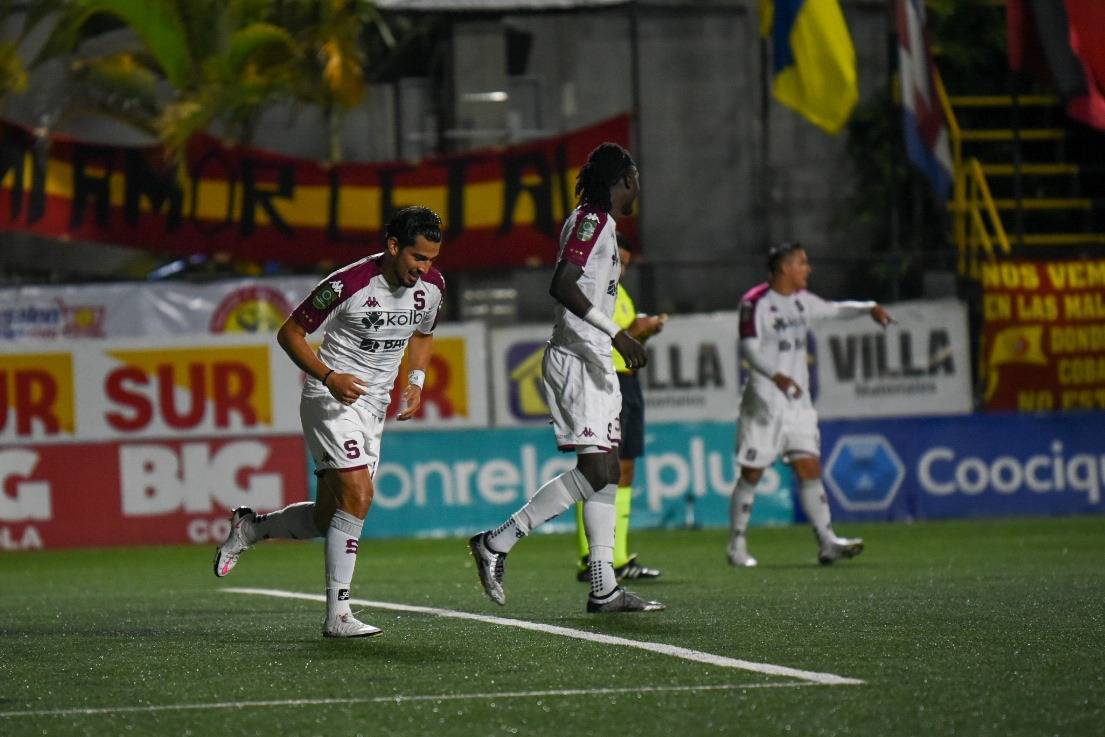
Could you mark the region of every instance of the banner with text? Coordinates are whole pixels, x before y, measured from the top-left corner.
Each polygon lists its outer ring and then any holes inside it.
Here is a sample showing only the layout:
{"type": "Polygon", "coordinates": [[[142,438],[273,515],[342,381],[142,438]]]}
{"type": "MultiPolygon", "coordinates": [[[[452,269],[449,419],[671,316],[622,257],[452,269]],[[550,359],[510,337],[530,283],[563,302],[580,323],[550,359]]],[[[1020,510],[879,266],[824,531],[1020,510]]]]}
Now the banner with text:
{"type": "Polygon", "coordinates": [[[1090,412],[1061,415],[1006,414],[828,421],[822,423],[823,476],[835,520],[898,520],[1029,515],[1051,515],[1105,512],[1105,436],[1101,434],[1105,413],[1090,412]]]}
{"type": "Polygon", "coordinates": [[[980,371],[985,387],[985,407],[990,410],[1046,411],[1080,409],[1105,409],[1105,260],[1039,262],[1007,262],[984,265],[982,275],[984,319],[980,371]]]}
{"type": "Polygon", "coordinates": [[[230,147],[209,136],[197,136],[189,146],[184,167],[163,160],[161,149],[94,145],[59,137],[46,144],[33,131],[0,122],[0,227],[68,239],[105,242],[180,254],[228,252],[238,258],[291,264],[346,263],[380,247],[382,227],[393,210],[415,203],[435,209],[444,219],[446,244],[438,262],[446,271],[553,263],[561,221],[575,205],[574,180],[592,148],[605,141],[628,144],[629,116],[620,116],[562,136],[505,148],[472,151],[410,164],[404,162],[325,164],[242,147],[230,147]]]}
{"type": "Polygon", "coordinates": [[[896,322],[884,329],[865,316],[846,320],[835,319],[815,324],[811,345],[812,360],[810,370],[816,408],[821,418],[876,416],[901,416],[968,413],[972,411],[971,370],[966,305],[954,299],[900,302],[888,307],[896,322]]]}
{"type": "Polygon", "coordinates": [[[208,284],[192,284],[180,282],[134,283],[58,286],[29,286],[0,289],[0,344],[32,341],[67,341],[75,339],[158,337],[188,334],[275,332],[295,307],[321,278],[295,277],[227,280],[208,284]]]}
{"type": "MultiPolygon", "coordinates": [[[[550,428],[489,429],[481,432],[430,431],[418,434],[416,444],[404,437],[384,435],[373,506],[364,529],[365,537],[462,536],[497,525],[522,505],[547,480],[575,466],[575,455],[558,453],[550,428]]],[[[632,513],[633,527],[728,527],[729,499],[737,473],[733,451],[734,425],[725,421],[694,423],[653,423],[647,427],[645,456],[638,461],[632,513]]],[[[788,524],[793,521],[792,476],[780,463],[767,470],[759,487],[751,524],[788,524]]],[[[574,530],[575,515],[567,513],[539,529],[544,532],[574,530]]]]}
{"type": "MultiPolygon", "coordinates": [[[[269,335],[186,335],[170,339],[74,341],[69,348],[48,344],[12,346],[0,345],[0,444],[31,444],[203,436],[300,434],[299,405],[303,376],[269,335]]],[[[412,423],[397,423],[388,427],[480,427],[489,424],[484,348],[485,330],[480,323],[438,327],[423,394],[423,406],[412,423]]]]}

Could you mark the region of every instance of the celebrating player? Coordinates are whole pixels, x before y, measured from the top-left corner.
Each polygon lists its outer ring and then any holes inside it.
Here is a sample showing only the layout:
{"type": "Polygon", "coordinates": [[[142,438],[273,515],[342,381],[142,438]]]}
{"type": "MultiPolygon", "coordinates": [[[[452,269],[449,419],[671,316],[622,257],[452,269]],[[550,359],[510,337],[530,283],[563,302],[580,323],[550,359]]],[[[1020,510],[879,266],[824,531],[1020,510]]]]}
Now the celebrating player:
{"type": "Polygon", "coordinates": [[[868,315],[884,327],[892,321],[886,310],[875,302],[829,302],[805,290],[811,269],[805,250],[798,243],[783,243],[771,249],[768,256],[769,281],[751,289],[742,298],[740,306],[740,349],[751,370],[742,395],[739,423],[738,458],[742,470],[731,497],[729,563],[737,567],[752,567],[758,563],[748,552],[746,534],[756,486],[765,470],[781,454],[797,475],[801,507],[812,524],[819,546],[819,560],[823,565],[858,555],[863,549],[862,539],[838,537],[832,529],[829,508],[821,480],[820,441],[817,415],[808,392],[809,380],[806,358],[806,338],[812,322],[822,319],[868,315]]]}
{"type": "Polygon", "coordinates": [[[409,371],[398,420],[408,420],[418,411],[435,328],[445,289],[442,274],[431,265],[441,247],[441,219],[425,207],[408,207],[396,212],[385,229],[386,250],[351,264],[327,276],[295,310],[278,331],[278,342],[295,364],[307,374],[300,405],[301,418],[307,445],[317,467],[318,491],[315,502],[301,502],[262,516],[245,507],[233,511],[230,534],[215,553],[215,576],[227,576],[248,546],[269,538],[306,539],[324,535],[327,609],[322,634],[327,637],[361,637],[379,634],[380,629],[355,619],[348,601],[362,527],[374,495],[373,475],[377,467],[385,415],[401,360],[409,342],[409,371]],[[305,337],[328,320],[325,335],[317,357],[305,337]]]}
{"type": "Polygon", "coordinates": [[[604,143],[593,150],[579,173],[575,190],[580,204],[568,217],[561,232],[559,258],[549,291],[556,301],[554,329],[543,359],[544,388],[559,449],[577,453],[577,466],[544,484],[529,501],[499,527],[473,536],[469,543],[484,590],[499,605],[506,603],[503,583],[506,556],[516,543],[539,525],[559,515],[575,502],[584,502],[584,522],[590,545],[589,569],[591,586],[586,608],[589,613],[662,610],[664,605],[643,599],[617,585],[613,563],[616,485],[619,478],[618,444],[620,439],[619,417],[621,398],[611,358],[611,344],[621,353],[630,369],[642,367],[648,359],[642,345],[612,320],[620,268],[616,239],[615,219],[630,215],[639,190],[638,170],[628,152],[616,144],[604,143]]]}

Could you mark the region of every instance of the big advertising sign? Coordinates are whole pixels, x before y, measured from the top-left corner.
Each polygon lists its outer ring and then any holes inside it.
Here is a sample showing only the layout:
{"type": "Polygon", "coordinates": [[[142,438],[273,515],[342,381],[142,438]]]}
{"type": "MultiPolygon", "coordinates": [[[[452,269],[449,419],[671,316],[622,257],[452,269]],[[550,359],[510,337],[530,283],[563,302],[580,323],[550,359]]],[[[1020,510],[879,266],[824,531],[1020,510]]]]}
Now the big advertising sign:
{"type": "Polygon", "coordinates": [[[1044,411],[1080,409],[1105,409],[1105,259],[1093,260],[1042,262],[1006,262],[984,265],[982,275],[984,319],[981,372],[985,385],[985,407],[991,410],[1044,411]]]}
{"type": "MultiPolygon", "coordinates": [[[[164,340],[76,341],[70,349],[47,343],[0,350],[0,549],[209,541],[224,537],[227,512],[242,503],[264,512],[307,497],[308,490],[298,406],[303,376],[269,336],[200,335],[164,340]]],[[[388,429],[485,426],[487,421],[482,325],[439,327],[419,414],[412,423],[389,423],[388,429]]]]}
{"type": "Polygon", "coordinates": [[[1012,414],[822,422],[823,474],[835,518],[857,520],[896,520],[1028,515],[1054,515],[1105,511],[1105,437],[1101,432],[1105,419],[1102,413],[1075,413],[1059,415],[1018,415],[1012,414]]]}
{"type": "MultiPolygon", "coordinates": [[[[544,482],[576,465],[575,454],[558,453],[551,428],[520,427],[473,432],[429,431],[419,434],[415,444],[407,438],[384,432],[373,506],[364,528],[365,537],[451,536],[468,534],[498,525],[527,501],[544,482]]],[[[633,527],[726,527],[729,523],[729,500],[737,474],[733,449],[735,428],[732,423],[704,422],[696,423],[651,423],[646,430],[646,454],[638,461],[632,511],[633,527]]],[[[758,488],[751,524],[788,524],[793,520],[792,475],[780,463],[768,469],[758,488]]],[[[575,516],[568,512],[540,529],[547,532],[574,530],[575,516]]]]}
{"type": "Polygon", "coordinates": [[[431,207],[444,218],[446,244],[439,263],[447,271],[553,262],[561,223],[575,205],[574,182],[590,151],[605,140],[627,144],[630,118],[624,115],[580,130],[530,144],[476,151],[409,164],[405,162],[325,164],[243,147],[228,147],[212,137],[198,136],[190,143],[183,167],[164,160],[161,149],[95,145],[59,137],[42,146],[35,132],[10,124],[0,124],[0,227],[67,239],[107,242],[182,254],[227,252],[240,259],[307,265],[325,261],[345,264],[379,248],[383,225],[394,210],[413,203],[431,207]]]}

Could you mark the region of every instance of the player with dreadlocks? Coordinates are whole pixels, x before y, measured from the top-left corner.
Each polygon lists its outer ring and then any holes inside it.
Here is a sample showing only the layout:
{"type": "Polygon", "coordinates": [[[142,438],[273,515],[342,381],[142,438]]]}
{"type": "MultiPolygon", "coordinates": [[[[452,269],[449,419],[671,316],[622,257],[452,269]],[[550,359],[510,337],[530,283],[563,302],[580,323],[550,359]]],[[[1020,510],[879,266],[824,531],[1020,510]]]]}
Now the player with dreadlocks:
{"type": "Polygon", "coordinates": [[[660,602],[647,601],[617,585],[613,561],[619,457],[621,394],[610,356],[613,344],[631,369],[644,366],[648,358],[641,344],[613,321],[620,266],[615,220],[630,216],[639,190],[638,169],[627,151],[614,143],[604,143],[592,151],[578,176],[576,191],[580,205],[567,217],[561,233],[558,261],[549,291],[556,301],[554,329],[543,358],[543,382],[559,450],[577,453],[577,466],[545,483],[530,500],[500,526],[473,536],[469,542],[483,589],[492,600],[501,605],[505,603],[503,584],[506,557],[515,544],[539,525],[554,518],[578,502],[584,503],[584,524],[590,547],[589,568],[591,586],[586,608],[591,613],[656,611],[665,608],[660,602]]]}

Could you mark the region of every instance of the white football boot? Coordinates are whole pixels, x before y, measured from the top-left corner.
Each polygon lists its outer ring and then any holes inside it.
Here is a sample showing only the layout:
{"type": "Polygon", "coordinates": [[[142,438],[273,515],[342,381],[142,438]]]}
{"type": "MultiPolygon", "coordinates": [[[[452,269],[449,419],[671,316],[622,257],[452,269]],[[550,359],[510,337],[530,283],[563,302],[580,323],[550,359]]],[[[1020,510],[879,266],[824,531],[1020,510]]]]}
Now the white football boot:
{"type": "Polygon", "coordinates": [[[834,535],[819,541],[820,546],[818,558],[819,563],[823,565],[829,565],[838,560],[852,558],[860,554],[864,548],[864,541],[859,538],[845,538],[834,535]]]}
{"type": "Polygon", "coordinates": [[[486,594],[491,600],[500,605],[505,605],[505,591],[502,584],[505,574],[505,564],[506,554],[493,552],[486,545],[486,531],[472,536],[469,540],[469,547],[475,561],[480,581],[486,594]]]}
{"type": "Polygon", "coordinates": [[[249,544],[245,540],[242,529],[243,522],[252,522],[255,515],[252,509],[245,507],[238,507],[233,512],[230,518],[231,529],[225,541],[217,548],[214,560],[214,572],[217,577],[223,577],[230,573],[236,565],[241,554],[250,548],[249,544]]]}
{"type": "Polygon", "coordinates": [[[728,549],[728,560],[730,565],[734,567],[754,567],[758,565],[758,560],[748,554],[747,543],[745,536],[740,536],[731,539],[728,549]]]}
{"type": "Polygon", "coordinates": [[[327,617],[322,633],[324,637],[337,638],[371,637],[382,634],[381,629],[358,620],[350,611],[337,616],[327,617]]]}

